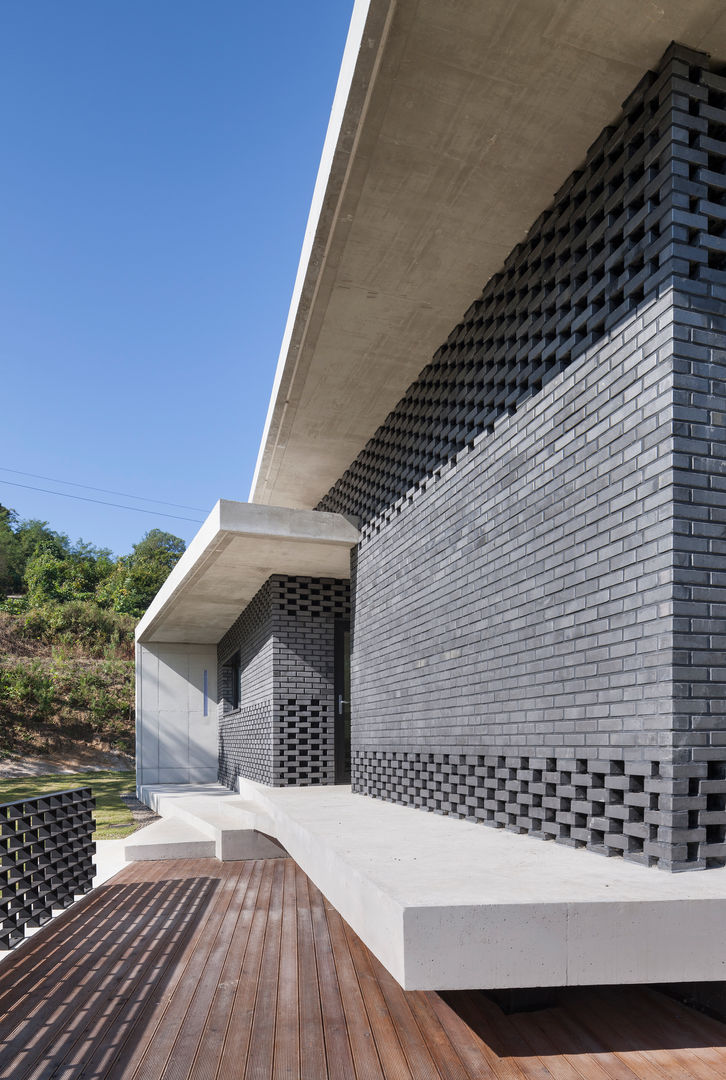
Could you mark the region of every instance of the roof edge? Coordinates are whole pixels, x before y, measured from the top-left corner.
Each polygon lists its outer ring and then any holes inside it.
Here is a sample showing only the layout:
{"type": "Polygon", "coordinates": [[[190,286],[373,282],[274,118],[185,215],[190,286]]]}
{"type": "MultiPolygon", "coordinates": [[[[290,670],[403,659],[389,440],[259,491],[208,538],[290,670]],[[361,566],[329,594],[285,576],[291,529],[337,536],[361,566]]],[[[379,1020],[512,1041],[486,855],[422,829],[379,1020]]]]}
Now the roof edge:
{"type": "Polygon", "coordinates": [[[265,501],[262,495],[268,480],[287,408],[286,392],[294,380],[320,275],[325,265],[326,251],[336,223],[359,133],[365,115],[374,73],[385,45],[396,0],[355,0],[308,218],[295,282],[249,496],[249,502],[265,501]]]}

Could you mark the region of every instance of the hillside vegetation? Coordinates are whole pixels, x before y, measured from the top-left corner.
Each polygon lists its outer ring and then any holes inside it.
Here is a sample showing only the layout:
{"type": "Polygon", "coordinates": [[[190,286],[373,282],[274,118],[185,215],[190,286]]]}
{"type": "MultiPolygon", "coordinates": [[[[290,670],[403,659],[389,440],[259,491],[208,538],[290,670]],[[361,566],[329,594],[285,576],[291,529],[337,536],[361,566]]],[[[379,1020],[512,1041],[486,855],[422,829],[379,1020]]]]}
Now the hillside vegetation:
{"type": "Polygon", "coordinates": [[[80,747],[134,754],[133,662],[135,625],[185,548],[182,539],[153,529],[134,548],[131,554],[114,560],[109,552],[80,541],[72,545],[67,537],[51,530],[45,522],[19,522],[13,513],[0,505],[0,755],[26,755],[66,753],[80,747]]]}

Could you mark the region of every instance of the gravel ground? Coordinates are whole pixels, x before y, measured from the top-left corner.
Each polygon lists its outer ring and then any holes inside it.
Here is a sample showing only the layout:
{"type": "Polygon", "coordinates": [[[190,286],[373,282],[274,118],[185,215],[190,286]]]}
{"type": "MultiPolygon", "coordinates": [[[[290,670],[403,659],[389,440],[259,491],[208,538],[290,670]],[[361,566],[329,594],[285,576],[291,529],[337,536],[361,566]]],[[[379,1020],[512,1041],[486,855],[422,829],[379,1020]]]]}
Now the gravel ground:
{"type": "Polygon", "coordinates": [[[0,778],[18,778],[26,776],[33,776],[94,771],[133,771],[135,767],[134,759],[127,755],[113,752],[96,750],[92,748],[80,748],[72,753],[29,756],[11,756],[0,759],[0,778]]]}
{"type": "Polygon", "coordinates": [[[119,797],[132,814],[137,830],[159,819],[160,815],[157,814],[132,794],[122,795],[119,797]]]}

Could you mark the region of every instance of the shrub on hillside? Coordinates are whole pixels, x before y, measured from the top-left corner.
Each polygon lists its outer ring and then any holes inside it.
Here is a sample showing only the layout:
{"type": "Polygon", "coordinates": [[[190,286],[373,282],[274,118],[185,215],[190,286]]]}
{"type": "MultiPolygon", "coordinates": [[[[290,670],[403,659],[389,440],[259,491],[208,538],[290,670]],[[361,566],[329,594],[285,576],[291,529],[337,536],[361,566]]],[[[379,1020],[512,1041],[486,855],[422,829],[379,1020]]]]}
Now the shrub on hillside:
{"type": "Polygon", "coordinates": [[[54,705],[54,689],[52,676],[39,661],[31,661],[11,667],[0,667],[0,702],[5,702],[10,708],[10,712],[14,714],[30,713],[35,718],[43,720],[51,715],[54,705]]]}
{"type": "Polygon", "coordinates": [[[132,658],[135,620],[131,617],[100,607],[93,601],[69,601],[61,604],[47,603],[30,609],[18,615],[25,636],[51,644],[77,646],[87,655],[97,657],[107,656],[112,653],[120,657],[132,658]]]}
{"type": "Polygon", "coordinates": [[[0,664],[0,749],[28,742],[33,737],[41,736],[47,746],[70,739],[88,741],[101,740],[120,750],[132,753],[134,738],[133,705],[133,664],[127,660],[88,661],[54,657],[51,662],[19,660],[0,664]]]}

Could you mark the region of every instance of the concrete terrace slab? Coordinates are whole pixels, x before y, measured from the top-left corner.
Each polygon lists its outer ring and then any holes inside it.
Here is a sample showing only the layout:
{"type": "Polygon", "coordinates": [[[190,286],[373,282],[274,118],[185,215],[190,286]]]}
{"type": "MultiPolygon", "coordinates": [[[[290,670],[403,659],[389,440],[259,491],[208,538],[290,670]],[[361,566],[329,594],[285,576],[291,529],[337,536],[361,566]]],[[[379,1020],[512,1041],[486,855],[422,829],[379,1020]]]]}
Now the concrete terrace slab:
{"type": "Polygon", "coordinates": [[[241,794],[269,817],[274,835],[405,989],[460,989],[717,980],[726,979],[726,869],[675,875],[548,842],[352,794],[348,787],[270,788],[240,780],[241,794]]]}

